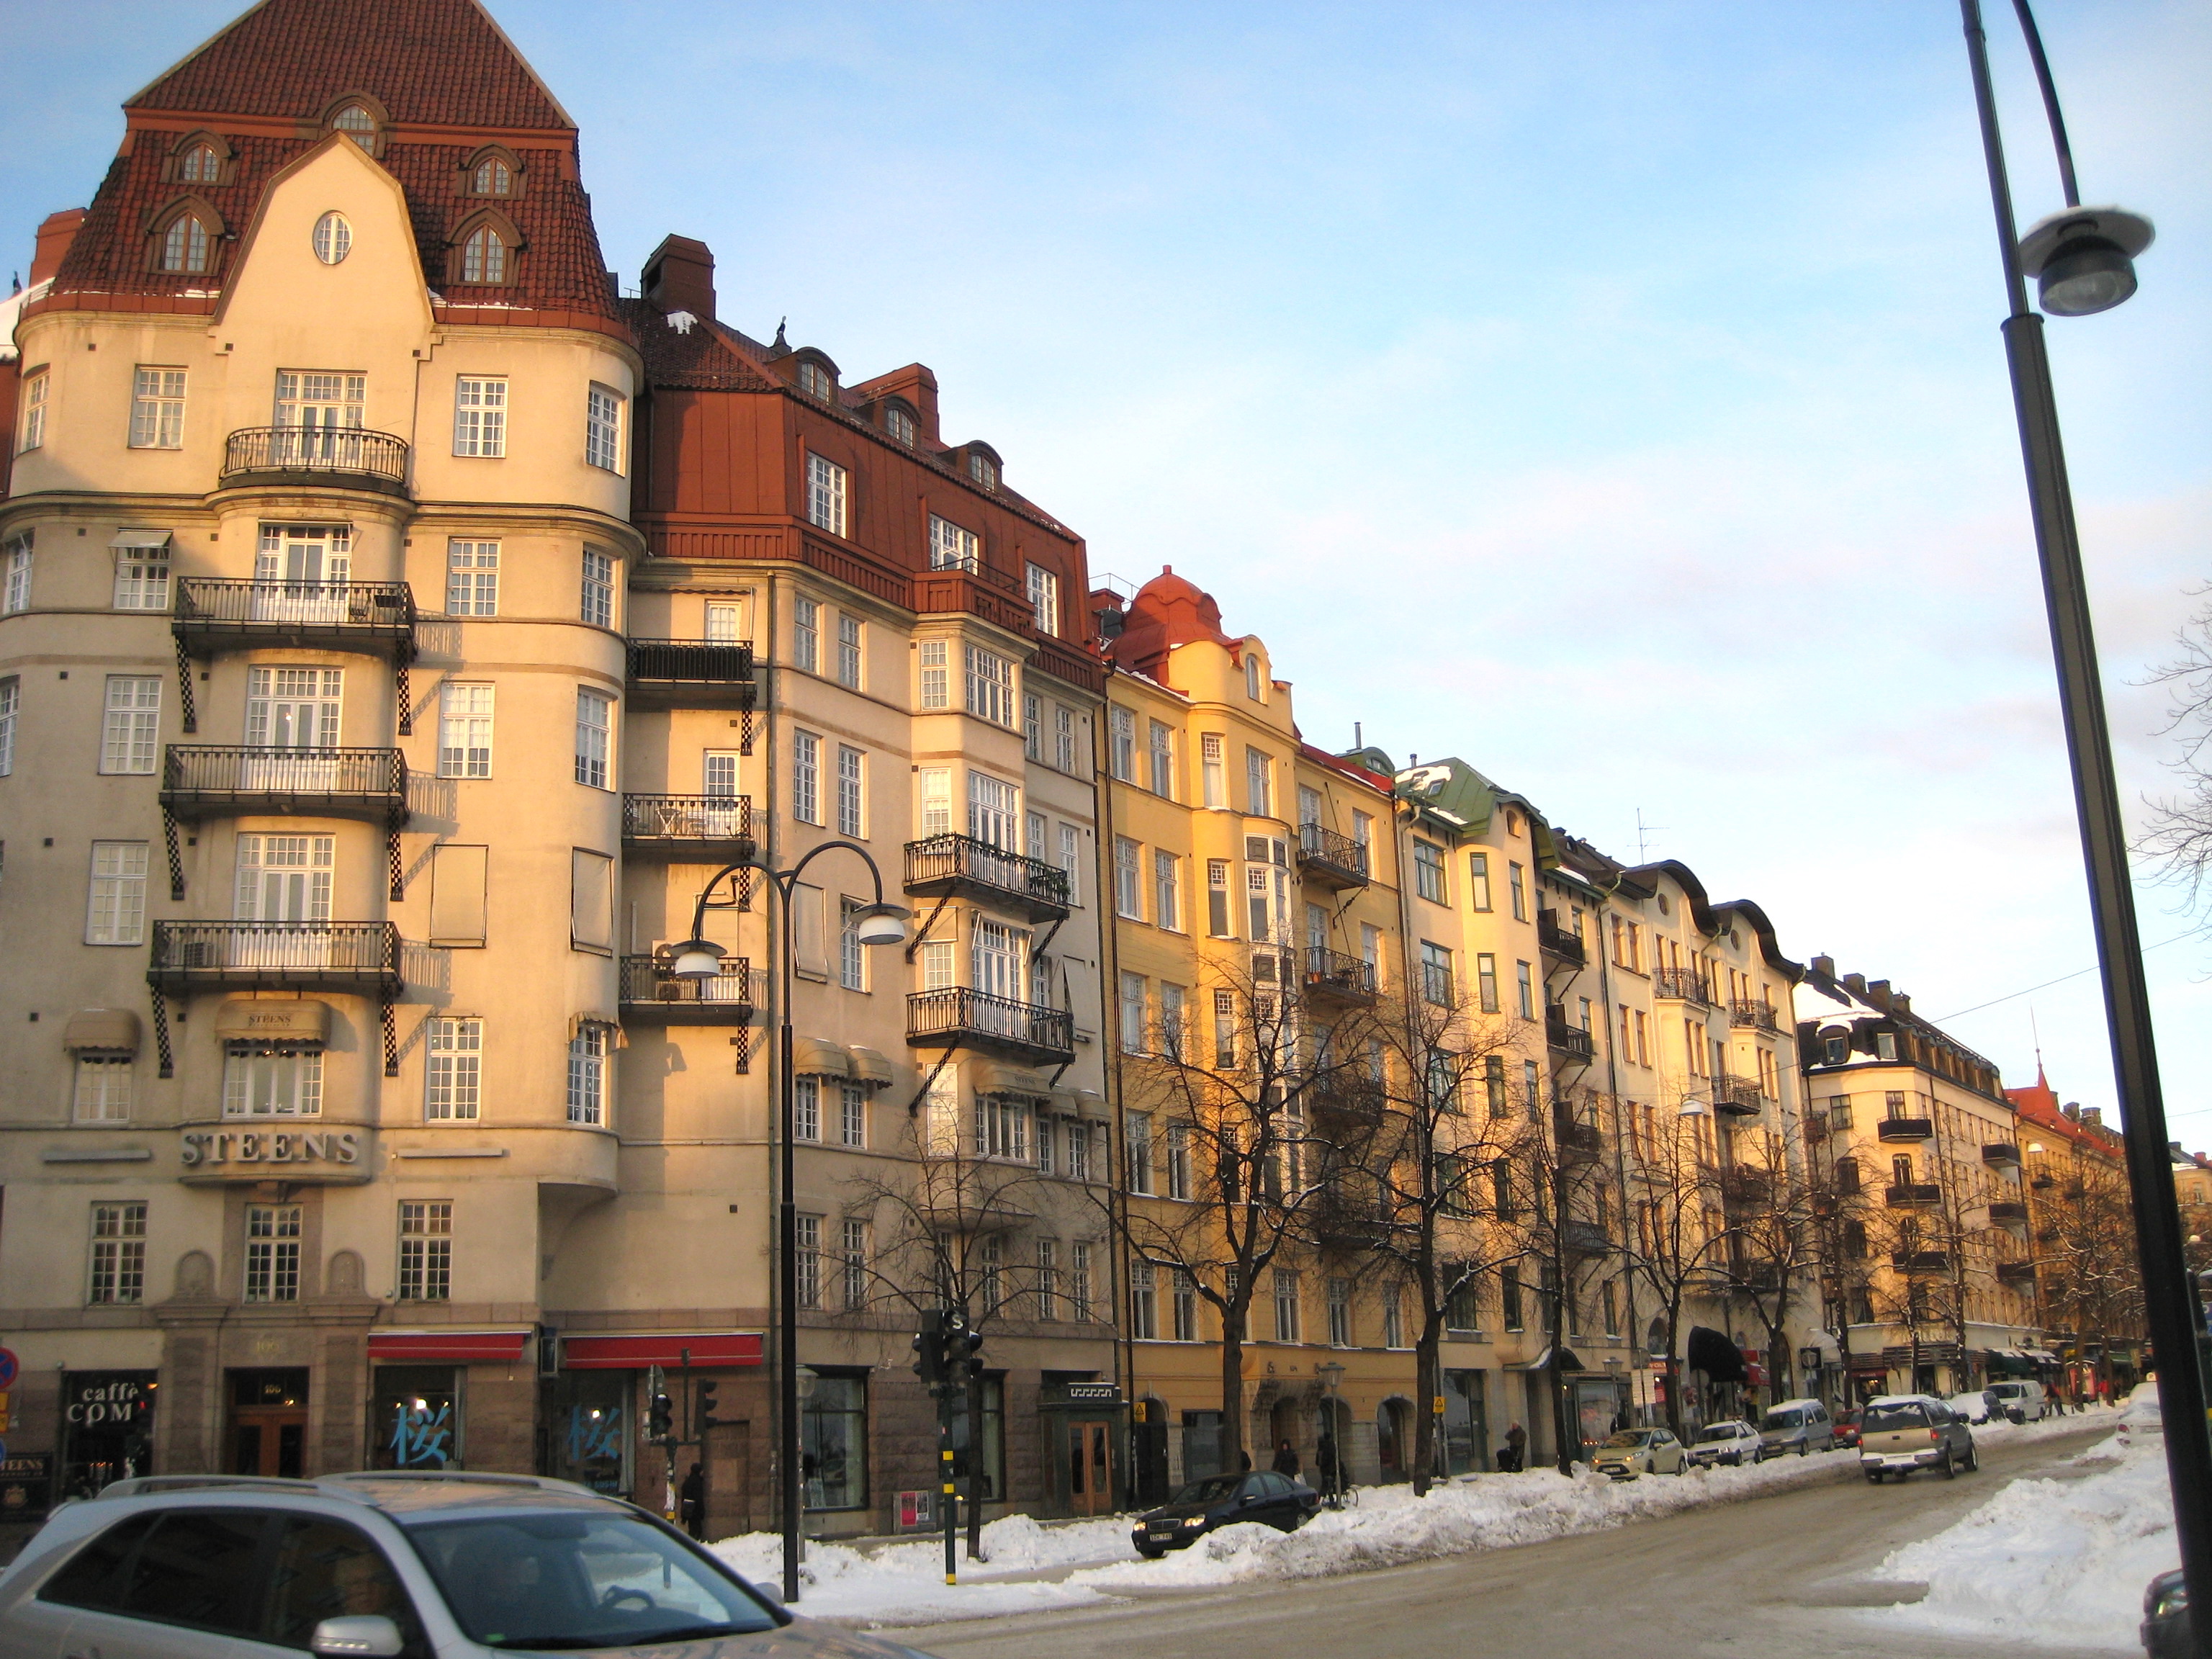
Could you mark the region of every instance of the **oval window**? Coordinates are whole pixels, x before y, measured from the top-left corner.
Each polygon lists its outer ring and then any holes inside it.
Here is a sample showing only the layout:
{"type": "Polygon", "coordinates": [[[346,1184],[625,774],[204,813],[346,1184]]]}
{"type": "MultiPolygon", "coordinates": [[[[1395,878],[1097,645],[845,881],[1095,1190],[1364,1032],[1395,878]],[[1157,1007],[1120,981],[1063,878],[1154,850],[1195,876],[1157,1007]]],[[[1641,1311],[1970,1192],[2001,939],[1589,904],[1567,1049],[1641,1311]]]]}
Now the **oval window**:
{"type": "Polygon", "coordinates": [[[327,212],[317,221],[313,232],[313,245],[316,256],[323,264],[334,265],[343,261],[350,251],[352,235],[349,222],[337,212],[327,212]]]}

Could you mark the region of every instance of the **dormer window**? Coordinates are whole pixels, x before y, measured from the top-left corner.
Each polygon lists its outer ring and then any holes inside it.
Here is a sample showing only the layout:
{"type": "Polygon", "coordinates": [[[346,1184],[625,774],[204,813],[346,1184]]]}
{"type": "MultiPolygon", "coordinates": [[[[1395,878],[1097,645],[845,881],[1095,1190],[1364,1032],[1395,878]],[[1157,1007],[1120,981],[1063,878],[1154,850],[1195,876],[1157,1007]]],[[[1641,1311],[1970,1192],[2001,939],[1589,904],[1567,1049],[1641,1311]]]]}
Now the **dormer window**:
{"type": "Polygon", "coordinates": [[[165,272],[201,274],[209,270],[211,239],[207,223],[188,209],[172,220],[160,236],[160,269],[165,272]]]}
{"type": "Polygon", "coordinates": [[[222,164],[221,158],[212,146],[204,143],[197,143],[185,150],[178,160],[177,179],[185,182],[211,184],[218,182],[222,164]]]}
{"type": "Polygon", "coordinates": [[[354,102],[344,106],[331,118],[330,126],[334,131],[344,133],[371,155],[374,154],[379,125],[374,114],[363,104],[354,102]]]}
{"type": "Polygon", "coordinates": [[[827,401],[833,396],[834,383],[828,371],[812,361],[804,361],[799,365],[798,378],[800,389],[809,395],[827,401]]]}
{"type": "Polygon", "coordinates": [[[995,490],[998,480],[998,470],[995,463],[988,455],[972,451],[969,457],[969,473],[972,481],[985,490],[995,490]]]}
{"type": "Polygon", "coordinates": [[[507,280],[508,248],[496,229],[486,224],[470,234],[463,245],[462,282],[475,284],[501,284],[507,280]]]}
{"type": "Polygon", "coordinates": [[[902,406],[893,404],[886,407],[884,422],[887,431],[894,440],[908,447],[915,446],[917,436],[917,423],[913,413],[902,406]]]}
{"type": "Polygon", "coordinates": [[[476,195],[506,198],[513,193],[513,170],[504,160],[494,156],[479,162],[473,175],[472,188],[476,195]]]}

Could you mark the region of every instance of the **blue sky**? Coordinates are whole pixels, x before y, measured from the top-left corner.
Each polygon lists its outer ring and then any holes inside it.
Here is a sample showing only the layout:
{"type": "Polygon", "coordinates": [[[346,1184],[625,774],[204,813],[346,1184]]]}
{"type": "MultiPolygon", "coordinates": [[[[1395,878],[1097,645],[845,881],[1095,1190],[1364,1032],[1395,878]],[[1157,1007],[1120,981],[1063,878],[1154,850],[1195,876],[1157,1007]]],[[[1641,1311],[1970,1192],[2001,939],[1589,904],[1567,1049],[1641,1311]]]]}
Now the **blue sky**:
{"type": "MultiPolygon", "coordinates": [[[[1790,952],[1891,979],[1938,1018],[2086,967],[2094,958],[2002,355],[2000,282],[1956,7],[1920,3],[1069,6],[498,3],[495,12],[577,119],[605,251],[627,277],[668,230],[714,247],[724,319],[826,349],[852,379],[921,359],[939,373],[949,437],[985,437],[1006,456],[1008,480],[1086,533],[1095,568],[1140,581],[1168,562],[1218,594],[1231,629],[1266,637],[1313,742],[1348,746],[1354,722],[1398,757],[1459,753],[1618,854],[1680,857],[1716,892],[1764,903],[1790,952]]],[[[2200,4],[2045,0],[2042,17],[2088,200],[2124,202],[2158,222],[2133,302],[2049,330],[2130,805],[2160,787],[2162,696],[2137,682],[2212,578],[2212,414],[2206,319],[2212,313],[2212,12],[2200,4]]],[[[233,3],[0,3],[10,64],[12,164],[0,178],[0,267],[26,263],[36,220],[89,197],[121,131],[118,102],[229,17],[233,3]]],[[[2094,975],[1952,1022],[2017,1082],[2033,1075],[2033,1029],[2062,1093],[2109,1106],[2112,1092],[2094,975]]],[[[2212,1145],[2212,1091],[2195,1055],[2212,1037],[2212,950],[2188,939],[2149,955],[2176,1133],[2212,1145]]],[[[2059,206],[2054,168],[2008,5],[1990,19],[2022,221],[2059,206]]],[[[2170,890],[2144,892],[2147,942],[2185,931],[2170,890]]]]}

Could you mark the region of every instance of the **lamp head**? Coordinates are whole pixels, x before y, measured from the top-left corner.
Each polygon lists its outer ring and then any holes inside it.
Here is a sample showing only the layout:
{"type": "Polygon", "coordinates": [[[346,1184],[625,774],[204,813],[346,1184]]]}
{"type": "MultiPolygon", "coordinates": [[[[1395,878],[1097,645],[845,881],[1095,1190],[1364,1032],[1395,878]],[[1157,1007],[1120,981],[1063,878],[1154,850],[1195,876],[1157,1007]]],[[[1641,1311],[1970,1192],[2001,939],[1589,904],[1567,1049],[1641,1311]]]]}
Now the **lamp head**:
{"type": "Polygon", "coordinates": [[[1679,1115],[1684,1118],[1694,1118],[1707,1115],[1708,1108],[1704,1102],[1693,1098],[1685,1101],[1680,1108],[1679,1115]]]}
{"type": "Polygon", "coordinates": [[[706,980],[719,977],[725,952],[720,945],[702,939],[694,938],[674,946],[672,952],[672,974],[679,979],[706,980]]]}
{"type": "Polygon", "coordinates": [[[2021,240],[2019,253],[2022,273],[2037,279],[2039,306],[2047,313],[2058,316],[2088,315],[2113,308],[2132,296],[2137,286],[2132,260],[2150,245],[2155,231],[2148,220],[2116,208],[2074,208],[2038,222],[2021,240]]]}
{"type": "Polygon", "coordinates": [[[854,914],[855,936],[863,945],[899,945],[904,943],[906,937],[906,919],[912,914],[904,907],[886,901],[860,907],[854,914]]]}

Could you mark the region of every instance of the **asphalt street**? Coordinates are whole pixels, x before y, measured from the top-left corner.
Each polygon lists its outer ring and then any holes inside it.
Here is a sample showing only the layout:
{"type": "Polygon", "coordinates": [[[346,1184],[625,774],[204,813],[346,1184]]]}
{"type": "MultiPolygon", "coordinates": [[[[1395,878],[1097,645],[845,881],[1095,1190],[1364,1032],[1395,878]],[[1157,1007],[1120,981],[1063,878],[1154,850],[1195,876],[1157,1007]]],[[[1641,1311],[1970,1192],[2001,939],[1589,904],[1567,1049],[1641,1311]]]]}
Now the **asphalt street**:
{"type": "MultiPolygon", "coordinates": [[[[1805,1659],[2019,1659],[2018,1646],[1952,1641],[1887,1629],[1850,1605],[1866,1599],[1858,1580],[1894,1547],[1945,1528],[2013,1477],[2047,1471],[2111,1430],[2105,1424],[2019,1446],[1986,1442],[1980,1472],[1948,1481],[1924,1475],[1875,1487],[1851,1474],[1839,1452],[1837,1481],[1597,1533],[1342,1577],[1150,1595],[1127,1606],[939,1625],[897,1632],[897,1638],[947,1659],[1088,1659],[1104,1651],[1140,1654],[1146,1659],[1220,1659],[1224,1651],[1287,1659],[1310,1655],[1376,1659],[1460,1659],[1493,1655],[1524,1659],[1700,1659],[1715,1655],[1784,1656],[1805,1659]]],[[[2035,1659],[2107,1659],[2110,1652],[2036,1648],[2035,1659]]]]}

